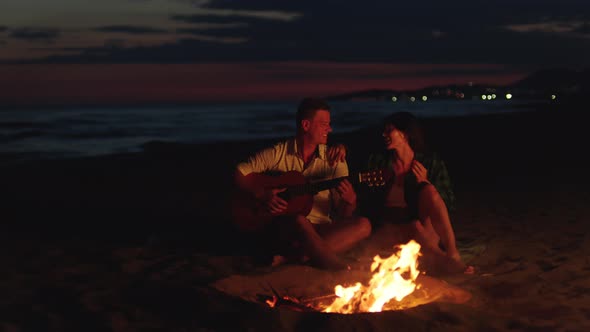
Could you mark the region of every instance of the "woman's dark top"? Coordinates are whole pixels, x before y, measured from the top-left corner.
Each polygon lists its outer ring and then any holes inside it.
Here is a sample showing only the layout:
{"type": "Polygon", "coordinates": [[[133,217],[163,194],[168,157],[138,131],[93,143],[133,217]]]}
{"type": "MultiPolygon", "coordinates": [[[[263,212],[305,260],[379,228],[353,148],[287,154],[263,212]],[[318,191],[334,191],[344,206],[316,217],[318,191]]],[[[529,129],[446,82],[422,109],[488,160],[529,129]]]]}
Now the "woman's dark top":
{"type": "MultiPolygon", "coordinates": [[[[427,184],[426,182],[418,183],[413,173],[409,172],[404,179],[404,198],[406,202],[407,208],[397,208],[385,207],[385,201],[387,193],[393,183],[388,183],[384,186],[378,187],[362,187],[359,191],[360,195],[359,203],[359,207],[361,214],[366,216],[373,222],[377,224],[381,223],[384,219],[396,223],[408,223],[414,220],[418,219],[418,197],[419,193],[427,184]]],[[[424,165],[427,170],[427,175],[428,179],[435,187],[444,201],[449,211],[453,211],[455,207],[455,197],[452,187],[452,183],[445,164],[436,154],[424,154],[416,153],[415,159],[424,165]]],[[[368,161],[368,170],[383,169],[392,170],[392,156],[384,153],[382,154],[371,154],[368,161]]],[[[391,179],[395,179],[394,175],[391,179]]]]}

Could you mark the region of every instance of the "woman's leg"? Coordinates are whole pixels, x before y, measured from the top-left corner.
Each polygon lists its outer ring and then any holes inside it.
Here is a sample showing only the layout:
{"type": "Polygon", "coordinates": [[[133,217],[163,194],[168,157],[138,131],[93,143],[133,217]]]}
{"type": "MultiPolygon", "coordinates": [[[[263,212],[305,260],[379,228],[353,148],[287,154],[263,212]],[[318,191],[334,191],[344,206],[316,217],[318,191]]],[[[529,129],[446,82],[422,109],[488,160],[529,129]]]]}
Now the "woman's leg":
{"type": "Polygon", "coordinates": [[[443,200],[433,185],[427,185],[419,192],[418,209],[419,219],[422,221],[430,220],[432,226],[446,250],[447,255],[451,257],[460,259],[456,244],[455,235],[451,223],[447,208],[443,200]]]}
{"type": "Polygon", "coordinates": [[[419,194],[418,205],[418,212],[421,223],[416,224],[417,237],[422,237],[428,248],[431,253],[442,258],[440,261],[442,267],[438,269],[451,273],[460,272],[472,273],[472,268],[467,266],[463,263],[457,248],[455,236],[446,205],[434,186],[429,184],[422,189],[419,194]],[[440,243],[444,246],[445,252],[440,248],[437,241],[436,236],[440,239],[440,243]]]}

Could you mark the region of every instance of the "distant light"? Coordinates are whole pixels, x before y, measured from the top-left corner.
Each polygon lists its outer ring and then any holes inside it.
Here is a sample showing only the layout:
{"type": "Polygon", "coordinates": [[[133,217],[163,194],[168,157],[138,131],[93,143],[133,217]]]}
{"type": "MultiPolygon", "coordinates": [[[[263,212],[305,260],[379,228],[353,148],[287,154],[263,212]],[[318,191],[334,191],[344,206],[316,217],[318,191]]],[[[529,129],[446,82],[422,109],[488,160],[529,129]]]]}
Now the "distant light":
{"type": "Polygon", "coordinates": [[[483,95],[481,96],[482,100],[487,100],[487,96],[485,95],[483,95]]]}
{"type": "Polygon", "coordinates": [[[469,87],[473,86],[473,81],[472,83],[471,81],[467,83],[469,85],[467,86],[471,86],[469,87]]]}
{"type": "Polygon", "coordinates": [[[508,99],[508,100],[512,98],[512,94],[508,93],[505,95],[506,99],[508,99]]]}
{"type": "Polygon", "coordinates": [[[492,94],[492,99],[496,99],[497,95],[496,97],[496,94],[492,94]]]}
{"type": "Polygon", "coordinates": [[[551,95],[551,100],[555,100],[557,96],[554,94],[551,95]]]}
{"type": "Polygon", "coordinates": [[[398,100],[396,96],[392,96],[391,98],[392,102],[397,102],[397,100],[398,100]]]}
{"type": "Polygon", "coordinates": [[[422,101],[427,101],[428,97],[427,99],[427,96],[422,96],[422,101]]]}
{"type": "Polygon", "coordinates": [[[488,100],[492,100],[492,98],[493,100],[492,95],[487,95],[488,100]]]}
{"type": "Polygon", "coordinates": [[[410,96],[410,101],[413,102],[417,99],[416,98],[412,96],[411,98],[410,96]]]}

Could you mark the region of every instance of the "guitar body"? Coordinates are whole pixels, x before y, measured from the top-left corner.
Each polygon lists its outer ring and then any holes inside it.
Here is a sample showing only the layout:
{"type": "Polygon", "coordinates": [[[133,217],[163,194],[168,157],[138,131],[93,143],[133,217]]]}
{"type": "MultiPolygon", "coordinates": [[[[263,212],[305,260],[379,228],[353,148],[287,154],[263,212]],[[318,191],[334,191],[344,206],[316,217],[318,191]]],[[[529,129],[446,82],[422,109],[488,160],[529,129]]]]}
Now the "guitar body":
{"type": "Polygon", "coordinates": [[[272,214],[267,210],[265,205],[253,197],[251,194],[239,191],[234,194],[231,207],[233,220],[235,224],[240,230],[252,232],[261,230],[267,224],[275,217],[280,216],[293,216],[298,214],[307,215],[311,210],[313,202],[313,195],[305,193],[294,194],[289,188],[306,184],[306,179],[299,171],[290,171],[278,175],[252,174],[258,186],[265,189],[275,189],[286,188],[286,191],[279,193],[279,196],[288,202],[288,206],[287,210],[279,214],[272,214]]]}
{"type": "Polygon", "coordinates": [[[287,189],[277,195],[284,199],[288,204],[287,210],[279,214],[272,214],[267,210],[265,205],[256,199],[249,193],[239,191],[234,193],[231,206],[232,217],[235,225],[242,231],[253,232],[259,231],[275,217],[280,216],[294,216],[299,214],[307,216],[311,210],[315,193],[336,187],[342,179],[347,178],[352,182],[364,183],[370,186],[383,186],[390,177],[390,173],[383,170],[375,170],[366,172],[360,172],[357,177],[345,177],[330,179],[309,184],[303,174],[297,171],[290,171],[276,175],[271,175],[254,173],[249,175],[253,177],[253,181],[259,188],[270,189],[280,189],[285,188],[287,189]]]}

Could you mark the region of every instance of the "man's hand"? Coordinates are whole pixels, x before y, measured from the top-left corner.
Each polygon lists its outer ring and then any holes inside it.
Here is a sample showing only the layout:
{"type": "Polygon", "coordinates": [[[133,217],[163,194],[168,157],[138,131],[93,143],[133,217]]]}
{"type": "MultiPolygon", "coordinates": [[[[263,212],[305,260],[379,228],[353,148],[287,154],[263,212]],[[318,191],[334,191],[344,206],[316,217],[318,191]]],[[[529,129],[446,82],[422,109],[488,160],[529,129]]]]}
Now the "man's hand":
{"type": "Polygon", "coordinates": [[[347,150],[345,145],[341,144],[338,144],[334,146],[330,146],[327,151],[327,154],[329,165],[332,166],[336,165],[339,162],[343,162],[346,160],[346,156],[347,150]]]}
{"type": "Polygon", "coordinates": [[[357,197],[353,187],[351,183],[346,179],[343,179],[338,185],[336,189],[337,191],[340,195],[342,199],[343,200],[350,205],[355,205],[356,203],[357,197]]]}
{"type": "Polygon", "coordinates": [[[285,212],[288,206],[288,202],[279,197],[277,194],[286,190],[286,188],[281,189],[277,189],[265,190],[261,198],[261,199],[265,204],[268,212],[275,215],[285,212]]]}
{"type": "Polygon", "coordinates": [[[416,178],[417,182],[418,183],[425,182],[429,182],[427,176],[427,169],[419,162],[415,160],[414,160],[411,165],[411,169],[416,178]]]}

